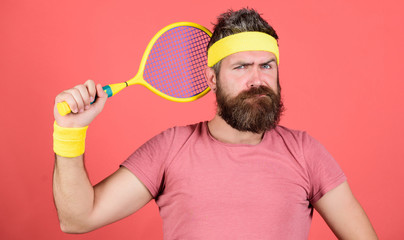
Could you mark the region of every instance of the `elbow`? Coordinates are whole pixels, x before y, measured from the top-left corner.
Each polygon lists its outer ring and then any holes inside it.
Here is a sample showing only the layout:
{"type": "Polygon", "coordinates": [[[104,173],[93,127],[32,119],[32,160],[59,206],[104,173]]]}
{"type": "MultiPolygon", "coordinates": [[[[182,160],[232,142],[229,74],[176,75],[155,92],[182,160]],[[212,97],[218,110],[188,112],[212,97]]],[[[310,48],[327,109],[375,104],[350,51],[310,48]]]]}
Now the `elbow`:
{"type": "Polygon", "coordinates": [[[60,221],[60,228],[62,232],[69,234],[81,234],[89,232],[95,229],[88,227],[87,227],[84,225],[67,223],[63,221],[60,221]]]}
{"type": "Polygon", "coordinates": [[[72,234],[78,234],[81,232],[76,231],[72,228],[62,224],[60,224],[60,229],[63,233],[72,234]]]}
{"type": "Polygon", "coordinates": [[[83,214],[71,213],[74,211],[70,211],[68,215],[62,212],[58,211],[58,217],[60,230],[65,233],[70,234],[81,234],[90,232],[100,227],[101,227],[95,219],[88,214],[83,214]]]}
{"type": "Polygon", "coordinates": [[[69,234],[78,234],[85,233],[85,232],[80,230],[80,229],[73,227],[70,225],[68,225],[60,223],[60,228],[62,232],[69,234]]]}

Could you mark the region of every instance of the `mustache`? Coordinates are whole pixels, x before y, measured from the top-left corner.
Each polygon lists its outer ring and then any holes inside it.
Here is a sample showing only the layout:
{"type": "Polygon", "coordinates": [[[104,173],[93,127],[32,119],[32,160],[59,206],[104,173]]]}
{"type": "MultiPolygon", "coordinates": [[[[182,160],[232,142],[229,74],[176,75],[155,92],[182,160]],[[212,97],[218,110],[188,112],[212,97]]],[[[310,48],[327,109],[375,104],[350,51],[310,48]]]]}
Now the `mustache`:
{"type": "Polygon", "coordinates": [[[264,86],[261,86],[257,87],[253,87],[249,89],[245,90],[240,93],[238,97],[243,100],[250,98],[251,98],[264,95],[269,97],[272,98],[272,97],[277,95],[278,94],[269,87],[264,86]]]}

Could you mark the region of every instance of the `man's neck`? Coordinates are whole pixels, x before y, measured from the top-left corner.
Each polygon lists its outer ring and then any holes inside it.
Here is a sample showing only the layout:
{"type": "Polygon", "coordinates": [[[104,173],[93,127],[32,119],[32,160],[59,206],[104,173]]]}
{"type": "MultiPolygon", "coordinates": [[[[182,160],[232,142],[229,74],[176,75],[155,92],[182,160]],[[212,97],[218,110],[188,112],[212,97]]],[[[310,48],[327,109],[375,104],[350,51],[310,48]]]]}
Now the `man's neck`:
{"type": "Polygon", "coordinates": [[[228,124],[219,116],[215,115],[213,119],[208,122],[208,128],[212,136],[216,139],[220,141],[225,143],[238,144],[244,144],[255,145],[260,143],[263,137],[263,133],[243,132],[233,128],[228,124]]]}

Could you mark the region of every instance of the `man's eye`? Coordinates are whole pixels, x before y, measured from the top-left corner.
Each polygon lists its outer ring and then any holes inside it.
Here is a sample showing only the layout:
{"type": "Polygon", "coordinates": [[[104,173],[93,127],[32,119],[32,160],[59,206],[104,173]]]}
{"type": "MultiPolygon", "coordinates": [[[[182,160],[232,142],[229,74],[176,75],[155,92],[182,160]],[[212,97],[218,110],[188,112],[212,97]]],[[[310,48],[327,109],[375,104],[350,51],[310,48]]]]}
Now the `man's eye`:
{"type": "Polygon", "coordinates": [[[271,66],[268,64],[264,64],[266,65],[262,65],[262,68],[267,69],[271,69],[271,66]]]}
{"type": "Polygon", "coordinates": [[[245,68],[245,65],[240,65],[238,66],[237,66],[233,69],[241,69],[245,68]]]}

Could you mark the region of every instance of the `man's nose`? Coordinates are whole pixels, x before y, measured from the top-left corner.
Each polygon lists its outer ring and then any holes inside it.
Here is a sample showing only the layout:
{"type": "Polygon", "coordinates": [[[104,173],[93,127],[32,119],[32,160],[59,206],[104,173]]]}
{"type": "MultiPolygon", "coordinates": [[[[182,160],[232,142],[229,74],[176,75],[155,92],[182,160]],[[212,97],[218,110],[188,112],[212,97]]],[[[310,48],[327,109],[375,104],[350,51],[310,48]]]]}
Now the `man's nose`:
{"type": "Polygon", "coordinates": [[[248,86],[251,87],[258,87],[262,85],[263,83],[262,75],[259,68],[255,67],[256,68],[251,69],[251,74],[248,82],[248,86]]]}

